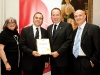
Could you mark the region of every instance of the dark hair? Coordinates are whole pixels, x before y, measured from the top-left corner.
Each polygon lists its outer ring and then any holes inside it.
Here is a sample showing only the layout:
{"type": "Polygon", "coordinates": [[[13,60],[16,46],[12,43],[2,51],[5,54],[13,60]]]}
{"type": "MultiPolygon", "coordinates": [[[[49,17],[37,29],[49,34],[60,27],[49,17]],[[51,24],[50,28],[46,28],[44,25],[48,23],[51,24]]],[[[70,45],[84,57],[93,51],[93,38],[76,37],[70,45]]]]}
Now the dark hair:
{"type": "Polygon", "coordinates": [[[59,10],[61,15],[61,11],[60,8],[55,7],[55,9],[54,7],[51,11],[51,15],[52,15],[52,11],[55,10],[59,10]]]}
{"type": "Polygon", "coordinates": [[[42,20],[44,18],[42,13],[40,12],[36,12],[33,17],[34,18],[36,14],[41,14],[42,16],[42,20]]]}
{"type": "Polygon", "coordinates": [[[7,19],[6,20],[3,26],[3,30],[5,30],[6,29],[9,22],[9,21],[14,22],[16,26],[15,29],[16,31],[18,28],[17,23],[16,19],[15,19],[11,17],[7,19]]]}

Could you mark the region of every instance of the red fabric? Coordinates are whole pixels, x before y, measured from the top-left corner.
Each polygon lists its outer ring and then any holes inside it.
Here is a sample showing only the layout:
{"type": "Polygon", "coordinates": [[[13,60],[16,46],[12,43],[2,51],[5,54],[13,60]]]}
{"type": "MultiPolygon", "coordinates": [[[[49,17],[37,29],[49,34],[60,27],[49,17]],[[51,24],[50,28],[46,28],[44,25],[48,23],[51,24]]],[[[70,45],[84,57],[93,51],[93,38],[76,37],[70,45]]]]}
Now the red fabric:
{"type": "Polygon", "coordinates": [[[50,69],[50,64],[48,68],[44,69],[44,73],[49,72],[51,68],[50,69]]]}

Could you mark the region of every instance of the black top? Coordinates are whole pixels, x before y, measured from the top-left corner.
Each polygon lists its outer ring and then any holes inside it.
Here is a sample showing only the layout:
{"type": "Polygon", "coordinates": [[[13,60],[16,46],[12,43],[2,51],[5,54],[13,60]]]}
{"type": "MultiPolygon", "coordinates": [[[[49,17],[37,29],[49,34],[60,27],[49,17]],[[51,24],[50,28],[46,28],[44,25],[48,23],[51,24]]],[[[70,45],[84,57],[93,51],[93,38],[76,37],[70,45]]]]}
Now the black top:
{"type": "Polygon", "coordinates": [[[1,44],[5,45],[4,50],[6,52],[18,52],[18,47],[17,43],[18,39],[15,39],[17,38],[13,36],[17,35],[18,37],[18,33],[15,29],[14,31],[10,30],[8,28],[4,30],[0,33],[0,44],[1,44]]]}

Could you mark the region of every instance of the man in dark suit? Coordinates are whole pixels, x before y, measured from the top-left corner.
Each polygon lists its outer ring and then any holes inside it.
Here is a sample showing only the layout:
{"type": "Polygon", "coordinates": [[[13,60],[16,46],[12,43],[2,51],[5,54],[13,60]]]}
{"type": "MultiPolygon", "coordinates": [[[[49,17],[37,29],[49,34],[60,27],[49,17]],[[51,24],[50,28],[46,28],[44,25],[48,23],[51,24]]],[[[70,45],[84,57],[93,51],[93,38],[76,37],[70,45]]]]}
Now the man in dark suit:
{"type": "Polygon", "coordinates": [[[23,72],[24,70],[24,75],[42,75],[43,73],[44,67],[47,67],[48,65],[47,61],[48,63],[48,57],[46,56],[41,55],[37,52],[36,39],[47,38],[47,31],[41,27],[40,27],[43,22],[43,17],[42,13],[38,12],[33,16],[33,25],[23,28],[20,36],[20,42],[19,40],[20,44],[19,47],[20,45],[20,51],[21,49],[23,53],[22,60],[21,59],[22,63],[21,65],[22,65],[23,72]],[[37,34],[37,27],[38,29],[38,37],[37,34]]]}
{"type": "Polygon", "coordinates": [[[69,75],[69,61],[71,48],[70,47],[72,40],[72,31],[73,33],[72,25],[68,23],[64,22],[61,21],[61,10],[58,8],[53,8],[51,11],[51,18],[53,22],[53,24],[52,24],[47,28],[49,40],[50,40],[51,52],[52,50],[50,58],[51,71],[51,75],[69,75]]]}
{"type": "Polygon", "coordinates": [[[74,17],[76,22],[78,26],[78,27],[74,32],[74,38],[73,42],[74,40],[73,47],[74,63],[74,74],[72,75],[93,75],[94,72],[94,75],[100,75],[100,29],[99,26],[91,24],[86,23],[86,16],[84,11],[82,10],[77,10],[76,12],[75,10],[74,17]],[[81,30],[80,32],[78,31],[81,30]],[[99,73],[99,74],[95,74],[98,73],[99,73]],[[79,36],[78,34],[79,32],[79,36]]]}

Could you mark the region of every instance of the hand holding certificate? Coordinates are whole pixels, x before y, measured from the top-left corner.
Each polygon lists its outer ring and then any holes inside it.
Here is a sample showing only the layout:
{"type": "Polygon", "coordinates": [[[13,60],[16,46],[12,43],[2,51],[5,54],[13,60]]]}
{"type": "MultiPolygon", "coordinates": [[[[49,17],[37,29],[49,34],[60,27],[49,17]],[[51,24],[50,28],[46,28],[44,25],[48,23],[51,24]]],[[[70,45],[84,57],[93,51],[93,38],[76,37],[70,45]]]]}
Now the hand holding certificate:
{"type": "Polygon", "coordinates": [[[51,50],[50,46],[49,39],[37,39],[37,50],[39,54],[44,55],[51,54],[51,50]]]}

